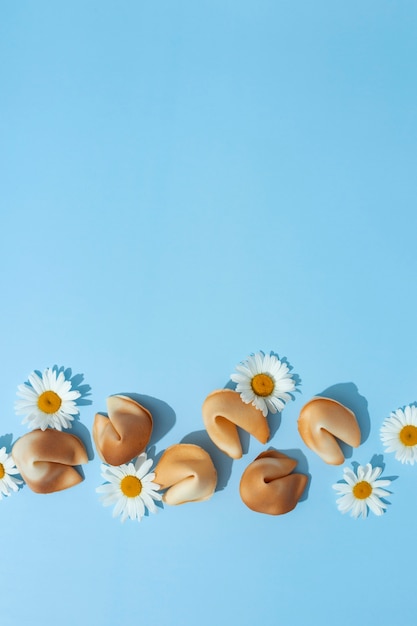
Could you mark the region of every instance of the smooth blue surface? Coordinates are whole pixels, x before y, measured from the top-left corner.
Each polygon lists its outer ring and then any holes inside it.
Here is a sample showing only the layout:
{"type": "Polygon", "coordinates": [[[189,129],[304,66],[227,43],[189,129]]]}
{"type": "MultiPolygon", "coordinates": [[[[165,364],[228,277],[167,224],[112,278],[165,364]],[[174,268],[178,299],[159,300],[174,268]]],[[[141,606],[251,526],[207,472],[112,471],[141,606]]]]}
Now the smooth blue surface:
{"type": "Polygon", "coordinates": [[[417,400],[416,261],[417,8],[414,2],[235,1],[73,2],[4,2],[0,10],[1,335],[1,433],[14,441],[26,431],[13,411],[16,389],[31,371],[56,364],[70,368],[90,385],[92,405],[81,406],[81,422],[90,430],[95,411],[104,411],[107,395],[128,391],[152,397],[160,422],[153,443],[155,454],[184,439],[202,438],[201,404],[208,393],[225,385],[238,362],[259,348],[286,356],[303,382],[295,401],[270,422],[276,432],[266,447],[252,438],[242,460],[221,463],[224,486],[209,502],[168,508],[137,523],[120,524],[100,502],[94,489],[102,482],[98,455],[84,468],[85,482],[71,490],[48,496],[35,495],[27,488],[0,503],[2,536],[1,626],[73,624],[237,625],[376,624],[415,624],[414,581],[417,467],[403,466],[383,451],[378,428],[391,411],[417,400]],[[295,424],[302,404],[327,388],[361,407],[366,440],[346,461],[364,464],[382,454],[386,476],[397,476],[385,516],[356,521],[337,512],[332,484],[342,478],[342,467],[327,466],[302,443],[295,424]],[[269,446],[294,453],[312,478],[306,498],[290,514],[276,518],[253,513],[239,500],[239,476],[256,455],[269,446]]]}

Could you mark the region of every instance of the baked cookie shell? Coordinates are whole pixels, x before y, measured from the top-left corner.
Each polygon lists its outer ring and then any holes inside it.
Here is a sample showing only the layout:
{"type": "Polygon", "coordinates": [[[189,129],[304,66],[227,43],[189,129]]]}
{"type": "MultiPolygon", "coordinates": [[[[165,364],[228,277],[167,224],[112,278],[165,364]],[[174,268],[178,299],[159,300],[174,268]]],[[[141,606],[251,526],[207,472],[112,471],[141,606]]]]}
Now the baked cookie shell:
{"type": "Polygon", "coordinates": [[[360,429],[354,413],[344,405],[332,399],[317,396],[309,401],[301,410],[298,421],[298,430],[303,440],[309,448],[318,454],[327,464],[338,465],[343,463],[345,459],[337,439],[355,448],[360,445],[361,437],[360,429]]]}
{"type": "Polygon", "coordinates": [[[88,462],[87,452],[81,440],[72,434],[52,429],[44,430],[34,430],[21,437],[13,446],[12,455],[17,468],[28,486],[35,492],[44,494],[64,490],[82,482],[83,478],[74,466],[80,465],[88,462]]]}
{"type": "Polygon", "coordinates": [[[144,451],[149,442],[152,433],[153,425],[152,415],[147,409],[127,396],[116,395],[107,398],[108,418],[98,412],[95,416],[93,426],[93,438],[100,458],[105,462],[114,466],[125,464],[144,451]]]}
{"type": "Polygon", "coordinates": [[[308,479],[306,475],[291,472],[296,468],[297,461],[276,450],[269,450],[260,454],[245,470],[240,481],[240,494],[243,501],[251,510],[261,513],[272,515],[281,515],[287,513],[295,508],[306,486],[308,479]]]}
{"type": "Polygon", "coordinates": [[[213,496],[217,483],[217,473],[210,456],[202,447],[192,444],[176,444],[166,449],[156,467],[154,482],[159,485],[161,489],[168,489],[163,496],[163,502],[172,505],[177,505],[192,502],[206,501],[213,496]]]}
{"type": "Polygon", "coordinates": [[[261,411],[251,404],[247,404],[243,402],[238,392],[230,389],[215,390],[205,398],[202,409],[203,419],[208,434],[217,447],[232,458],[238,459],[242,457],[242,448],[237,426],[251,434],[259,441],[264,444],[268,441],[270,434],[269,424],[261,411]]]}

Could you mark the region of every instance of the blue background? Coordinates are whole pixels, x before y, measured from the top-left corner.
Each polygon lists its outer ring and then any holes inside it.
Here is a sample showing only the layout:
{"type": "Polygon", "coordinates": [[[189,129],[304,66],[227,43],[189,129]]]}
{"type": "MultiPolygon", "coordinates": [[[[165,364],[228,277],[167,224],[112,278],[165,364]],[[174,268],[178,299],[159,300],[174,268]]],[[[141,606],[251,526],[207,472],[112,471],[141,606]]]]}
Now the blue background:
{"type": "Polygon", "coordinates": [[[85,482],[62,493],[40,497],[26,487],[1,503],[1,625],[49,625],[145,623],[167,625],[414,623],[415,528],[417,519],[417,467],[403,466],[385,453],[378,433],[383,420],[393,410],[416,401],[416,2],[367,1],[74,1],[3,2],[0,10],[1,352],[3,366],[0,384],[2,446],[27,432],[13,410],[17,385],[32,371],[57,364],[83,375],[93,402],[82,407],[77,431],[87,443],[95,411],[105,411],[105,398],[115,392],[143,393],[154,410],[153,455],[182,440],[205,442],[200,409],[205,396],[228,382],[235,365],[253,351],[270,349],[287,358],[302,381],[295,400],[271,424],[274,434],[268,446],[246,439],[244,458],[230,463],[221,454],[214,455],[223,487],[206,503],[167,507],[138,524],[111,519],[111,509],[102,507],[95,489],[102,482],[98,455],[84,468],[85,482]],[[342,467],[328,466],[304,446],[296,430],[300,408],[314,395],[327,390],[330,395],[357,409],[365,441],[345,462],[365,464],[375,458],[385,466],[384,476],[396,477],[387,514],[361,521],[340,515],[331,485],[342,478],[342,467]],[[307,495],[294,511],[280,518],[253,513],[239,499],[239,476],[258,453],[270,446],[292,453],[311,478],[307,495]]]}

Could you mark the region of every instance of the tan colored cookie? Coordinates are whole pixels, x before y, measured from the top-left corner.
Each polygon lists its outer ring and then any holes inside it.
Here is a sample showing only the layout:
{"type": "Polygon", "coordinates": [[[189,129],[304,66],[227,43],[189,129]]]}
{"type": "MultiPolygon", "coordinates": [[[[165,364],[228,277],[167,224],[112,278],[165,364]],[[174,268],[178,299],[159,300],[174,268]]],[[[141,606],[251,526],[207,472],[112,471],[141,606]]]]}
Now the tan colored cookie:
{"type": "Polygon", "coordinates": [[[107,397],[108,418],[99,413],[95,415],[93,427],[93,438],[99,455],[102,460],[111,465],[116,466],[127,463],[143,451],[149,442],[153,426],[152,414],[141,405],[128,397],[120,395],[107,397]]]}
{"type": "Polygon", "coordinates": [[[248,432],[262,443],[266,443],[270,435],[269,425],[262,412],[251,404],[243,403],[239,393],[230,389],[222,389],[213,392],[207,396],[202,406],[203,419],[208,435],[217,446],[230,457],[237,459],[242,457],[242,448],[237,428],[237,426],[248,432]]]}
{"type": "Polygon", "coordinates": [[[66,489],[79,483],[84,479],[74,467],[88,462],[87,452],[82,442],[75,435],[52,429],[46,430],[34,430],[21,437],[13,446],[12,453],[16,466],[26,483],[34,492],[46,494],[66,489]]]}
{"type": "Polygon", "coordinates": [[[243,501],[252,511],[273,515],[282,515],[294,509],[298,502],[307,484],[307,475],[291,473],[297,465],[297,461],[275,450],[269,450],[262,453],[247,467],[242,476],[240,484],[240,494],[243,501]]]}
{"type": "Polygon", "coordinates": [[[336,439],[338,439],[353,447],[360,446],[361,436],[360,429],[354,413],[342,404],[332,399],[321,397],[313,397],[301,410],[298,421],[298,429],[303,440],[309,448],[316,452],[327,464],[338,465],[344,463],[344,455],[336,439]]]}
{"type": "Polygon", "coordinates": [[[166,449],[155,469],[155,475],[154,482],[160,485],[160,489],[168,489],[163,497],[163,502],[172,505],[208,500],[213,494],[217,484],[217,473],[210,456],[202,447],[192,444],[176,444],[166,449]]]}

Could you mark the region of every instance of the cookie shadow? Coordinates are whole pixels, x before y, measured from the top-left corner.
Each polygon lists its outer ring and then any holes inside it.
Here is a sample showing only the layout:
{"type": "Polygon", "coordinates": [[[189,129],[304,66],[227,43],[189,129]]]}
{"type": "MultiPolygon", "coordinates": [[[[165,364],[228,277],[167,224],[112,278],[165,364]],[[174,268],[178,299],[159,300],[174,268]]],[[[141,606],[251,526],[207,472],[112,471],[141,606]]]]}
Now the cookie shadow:
{"type": "MultiPolygon", "coordinates": [[[[80,395],[75,401],[76,406],[86,406],[92,404],[92,400],[87,397],[91,395],[91,385],[83,383],[84,379],[84,374],[82,373],[73,374],[72,368],[66,368],[63,366],[59,366],[55,364],[52,369],[58,374],[62,372],[64,374],[64,378],[71,383],[71,391],[78,391],[80,395]]],[[[41,372],[37,372],[38,374],[41,372]]]]}
{"type": "Polygon", "coordinates": [[[74,435],[80,439],[87,451],[87,456],[89,461],[93,460],[95,455],[90,431],[82,422],[73,420],[71,429],[67,429],[64,431],[74,435]]]}

